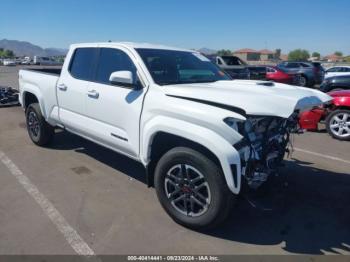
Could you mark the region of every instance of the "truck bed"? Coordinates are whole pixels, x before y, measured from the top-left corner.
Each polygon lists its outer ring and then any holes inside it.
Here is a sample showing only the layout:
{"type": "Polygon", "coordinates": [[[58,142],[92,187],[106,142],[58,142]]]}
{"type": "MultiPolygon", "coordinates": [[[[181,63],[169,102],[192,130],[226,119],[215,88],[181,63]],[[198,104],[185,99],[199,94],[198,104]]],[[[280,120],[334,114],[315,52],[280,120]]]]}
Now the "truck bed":
{"type": "Polygon", "coordinates": [[[59,68],[35,68],[31,69],[23,69],[19,70],[19,88],[20,94],[19,99],[22,106],[25,106],[25,92],[33,93],[34,95],[39,94],[42,96],[37,95],[40,104],[43,110],[43,114],[46,119],[49,117],[53,109],[57,106],[56,87],[58,81],[60,77],[61,69],[59,68]],[[43,96],[46,99],[42,99],[43,96]]]}
{"type": "Polygon", "coordinates": [[[31,68],[27,69],[23,69],[23,70],[34,71],[36,72],[48,74],[55,75],[59,76],[61,74],[62,68],[31,68]]]}

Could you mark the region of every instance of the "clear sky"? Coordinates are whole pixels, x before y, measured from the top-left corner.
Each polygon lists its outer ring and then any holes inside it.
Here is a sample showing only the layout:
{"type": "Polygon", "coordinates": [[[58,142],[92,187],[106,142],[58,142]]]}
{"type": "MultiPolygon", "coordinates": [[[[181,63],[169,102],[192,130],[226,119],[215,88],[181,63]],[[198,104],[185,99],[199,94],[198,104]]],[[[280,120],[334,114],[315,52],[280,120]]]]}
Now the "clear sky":
{"type": "Polygon", "coordinates": [[[312,52],[317,51],[324,55],[337,51],[341,51],[345,54],[350,55],[350,0],[249,0],[245,1],[225,0],[132,0],[126,1],[108,0],[1,0],[0,27],[0,38],[28,41],[43,47],[56,47],[67,48],[71,43],[97,41],[132,41],[157,43],[189,48],[197,48],[206,47],[214,49],[224,48],[233,50],[247,47],[257,49],[267,48],[271,49],[282,48],[282,54],[296,48],[305,48],[312,52]]]}

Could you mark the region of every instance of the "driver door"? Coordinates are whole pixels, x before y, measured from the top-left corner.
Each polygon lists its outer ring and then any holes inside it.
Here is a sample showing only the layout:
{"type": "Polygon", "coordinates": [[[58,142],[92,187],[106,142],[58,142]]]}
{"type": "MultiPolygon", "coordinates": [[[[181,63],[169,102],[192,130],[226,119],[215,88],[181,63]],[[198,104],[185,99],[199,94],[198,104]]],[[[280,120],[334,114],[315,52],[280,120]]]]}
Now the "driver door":
{"type": "Polygon", "coordinates": [[[86,112],[90,123],[88,126],[90,135],[94,140],[123,153],[133,157],[139,156],[139,123],[142,110],[143,100],[146,90],[142,88],[138,88],[110,83],[109,78],[112,73],[116,71],[131,71],[136,85],[137,81],[137,70],[135,65],[127,53],[119,48],[100,48],[97,63],[94,81],[89,84],[86,97],[85,96],[86,112]]]}

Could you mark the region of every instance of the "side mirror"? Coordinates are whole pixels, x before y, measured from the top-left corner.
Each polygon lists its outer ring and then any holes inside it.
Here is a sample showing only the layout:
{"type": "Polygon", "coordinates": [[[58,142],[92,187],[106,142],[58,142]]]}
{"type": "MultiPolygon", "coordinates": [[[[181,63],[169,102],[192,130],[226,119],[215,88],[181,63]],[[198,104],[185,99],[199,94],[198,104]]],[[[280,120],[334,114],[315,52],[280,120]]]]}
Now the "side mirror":
{"type": "Polygon", "coordinates": [[[115,72],[114,72],[110,75],[109,80],[112,84],[122,84],[129,86],[133,86],[134,82],[133,73],[130,71],[117,71],[115,72]]]}

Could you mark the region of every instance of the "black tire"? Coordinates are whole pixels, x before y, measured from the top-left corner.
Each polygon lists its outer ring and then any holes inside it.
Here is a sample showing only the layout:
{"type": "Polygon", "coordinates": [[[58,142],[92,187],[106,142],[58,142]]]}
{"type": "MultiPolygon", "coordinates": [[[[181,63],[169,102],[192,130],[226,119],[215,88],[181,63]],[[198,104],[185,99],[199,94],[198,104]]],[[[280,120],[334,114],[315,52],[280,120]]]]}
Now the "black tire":
{"type": "MultiPolygon", "coordinates": [[[[220,167],[219,167],[211,160],[202,154],[189,148],[182,147],[178,147],[172,149],[163,155],[156,166],[155,173],[155,186],[158,198],[162,206],[174,221],[186,227],[194,229],[207,229],[212,228],[220,224],[228,217],[233,202],[235,198],[234,194],[229,190],[220,167]],[[166,183],[167,173],[175,167],[180,165],[181,167],[179,171],[183,170],[183,166],[185,166],[188,174],[192,172],[196,173],[192,168],[200,172],[203,177],[199,183],[206,184],[205,189],[209,191],[210,201],[206,208],[201,211],[199,207],[197,214],[193,215],[197,209],[194,208],[197,202],[194,201],[194,207],[190,206],[192,214],[185,214],[178,210],[172,203],[174,200],[169,200],[167,193],[168,189],[166,183]]],[[[189,193],[187,189],[195,185],[192,185],[187,187],[179,182],[179,186],[173,188],[180,190],[179,194],[196,194],[194,189],[189,193]],[[187,188],[185,193],[185,188],[187,188]]],[[[192,203],[192,195],[186,200],[184,200],[183,206],[185,206],[185,201],[192,203]]],[[[201,192],[202,196],[206,193],[201,192]]]]}
{"type": "Polygon", "coordinates": [[[336,124],[337,120],[334,118],[338,116],[338,119],[344,119],[340,116],[344,115],[343,116],[347,114],[348,116],[346,121],[344,125],[344,123],[338,123],[342,126],[346,125],[349,130],[350,126],[346,124],[346,122],[350,122],[350,110],[346,109],[338,109],[340,110],[336,110],[329,114],[326,119],[326,127],[327,131],[333,138],[344,141],[350,141],[350,132],[345,130],[341,136],[339,133],[339,128],[335,128],[331,126],[335,124],[336,124]]]}
{"type": "Polygon", "coordinates": [[[30,138],[33,142],[34,143],[39,146],[44,146],[48,144],[52,141],[54,134],[54,127],[47,123],[41,112],[41,111],[40,107],[38,103],[32,103],[34,104],[30,104],[26,110],[26,118],[27,130],[30,138]]]}
{"type": "Polygon", "coordinates": [[[306,76],[305,75],[301,75],[299,81],[300,86],[305,87],[309,86],[309,82],[306,76]]]}

